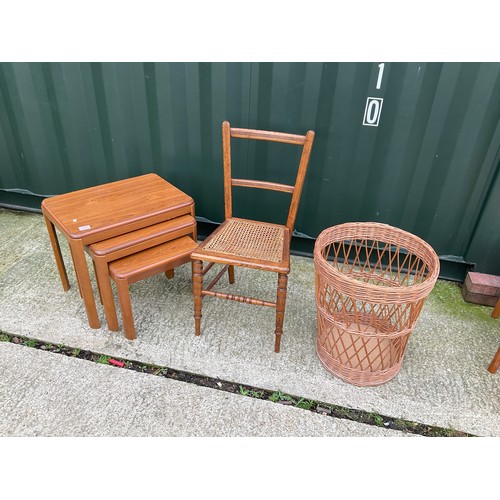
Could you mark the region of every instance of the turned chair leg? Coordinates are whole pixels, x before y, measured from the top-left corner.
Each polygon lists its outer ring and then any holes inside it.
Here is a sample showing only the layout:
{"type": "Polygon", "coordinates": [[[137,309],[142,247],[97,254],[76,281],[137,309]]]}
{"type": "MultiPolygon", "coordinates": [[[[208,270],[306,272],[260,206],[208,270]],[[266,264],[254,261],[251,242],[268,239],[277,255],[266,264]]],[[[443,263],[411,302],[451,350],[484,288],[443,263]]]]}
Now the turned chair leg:
{"type": "Polygon", "coordinates": [[[195,329],[195,335],[199,336],[201,332],[201,318],[202,302],[203,270],[202,261],[198,260],[192,260],[192,277],[193,287],[194,307],[195,329]]]}
{"type": "Polygon", "coordinates": [[[275,341],[275,352],[278,353],[280,352],[280,348],[281,336],[283,331],[284,311],[285,313],[286,296],[287,280],[288,276],[286,274],[278,273],[278,287],[277,291],[276,312],[276,318],[275,341]]]}
{"type": "Polygon", "coordinates": [[[228,274],[229,282],[230,284],[234,284],[235,281],[234,266],[229,266],[228,269],[228,274]]]}

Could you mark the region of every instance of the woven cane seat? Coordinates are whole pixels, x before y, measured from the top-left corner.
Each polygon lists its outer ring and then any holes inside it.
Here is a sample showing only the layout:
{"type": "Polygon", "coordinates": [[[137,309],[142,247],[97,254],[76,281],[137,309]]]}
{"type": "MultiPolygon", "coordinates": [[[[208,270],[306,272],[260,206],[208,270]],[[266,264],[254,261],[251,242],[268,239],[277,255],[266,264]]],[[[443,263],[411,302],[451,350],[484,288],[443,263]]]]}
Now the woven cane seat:
{"type": "Polygon", "coordinates": [[[233,218],[226,221],[206,244],[202,245],[203,249],[207,251],[247,258],[276,262],[281,262],[283,259],[283,253],[286,227],[267,223],[233,218]]]}

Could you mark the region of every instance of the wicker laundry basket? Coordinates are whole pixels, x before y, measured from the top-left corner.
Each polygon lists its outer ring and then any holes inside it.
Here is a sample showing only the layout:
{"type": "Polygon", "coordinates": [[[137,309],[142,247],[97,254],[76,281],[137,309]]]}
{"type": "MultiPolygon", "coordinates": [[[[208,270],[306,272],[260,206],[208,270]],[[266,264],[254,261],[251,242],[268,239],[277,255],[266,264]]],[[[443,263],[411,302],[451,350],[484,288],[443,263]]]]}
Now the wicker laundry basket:
{"type": "Polygon", "coordinates": [[[325,368],[333,374],[354,385],[369,386],[382,384],[396,376],[400,369],[408,340],[426,298],[434,286],[439,274],[439,259],[431,246],[421,239],[403,230],[382,223],[346,223],[326,229],[318,236],[314,251],[314,260],[316,279],[316,299],[318,322],[318,332],[316,346],[318,355],[325,368]]]}

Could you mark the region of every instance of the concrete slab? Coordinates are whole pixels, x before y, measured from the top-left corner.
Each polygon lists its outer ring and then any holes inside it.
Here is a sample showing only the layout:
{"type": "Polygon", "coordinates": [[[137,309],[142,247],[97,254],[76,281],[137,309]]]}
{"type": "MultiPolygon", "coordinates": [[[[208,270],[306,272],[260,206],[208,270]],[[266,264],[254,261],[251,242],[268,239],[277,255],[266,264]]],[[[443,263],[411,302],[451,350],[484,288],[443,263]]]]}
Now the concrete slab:
{"type": "MultiPolygon", "coordinates": [[[[500,323],[490,317],[490,308],[464,302],[457,284],[439,282],[426,303],[409,342],[401,371],[395,379],[379,387],[359,388],[346,383],[327,372],[320,363],[315,352],[316,314],[314,299],[314,271],[312,259],[293,256],[281,353],[273,353],[274,310],[208,298],[204,300],[201,337],[195,337],[192,306],[190,265],[180,267],[172,281],[158,275],[133,285],[131,291],[138,338],[134,341],[127,341],[121,332],[110,332],[105,326],[93,331],[86,323],[85,311],[77,289],[66,242],[61,241],[72,289],[65,293],[62,289],[41,215],[0,209],[0,330],[125,358],[149,362],[322,401],[485,436],[500,436],[500,376],[489,374],[486,369],[500,342],[500,323]]],[[[237,269],[235,292],[274,300],[275,277],[254,271],[237,269]]],[[[100,317],[104,323],[103,309],[98,306],[100,317]]]]}
{"type": "Polygon", "coordinates": [[[144,437],[243,436],[247,437],[266,436],[334,437],[339,436],[413,436],[400,432],[333,418],[266,401],[256,400],[203,387],[85,361],[8,343],[0,342],[0,436],[41,436],[144,437]]]}

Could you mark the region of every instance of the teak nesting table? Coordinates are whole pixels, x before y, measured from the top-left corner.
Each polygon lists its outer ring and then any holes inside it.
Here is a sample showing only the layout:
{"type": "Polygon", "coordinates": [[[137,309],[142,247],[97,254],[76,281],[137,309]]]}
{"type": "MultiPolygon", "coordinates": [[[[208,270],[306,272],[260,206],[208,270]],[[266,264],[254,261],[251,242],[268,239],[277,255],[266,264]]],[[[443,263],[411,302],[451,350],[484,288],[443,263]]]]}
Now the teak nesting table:
{"type": "MultiPolygon", "coordinates": [[[[66,292],[70,287],[56,232],[55,227],[65,236],[68,241],[76,276],[84,303],[90,328],[99,328],[100,324],[85,255],[86,246],[121,235],[189,214],[194,218],[194,202],[192,198],[156,174],[151,173],[55,196],[43,200],[42,209],[63,288],[66,292]]],[[[103,283],[99,282],[102,298],[106,313],[111,307],[109,300],[113,301],[109,278],[103,283]]]]}

